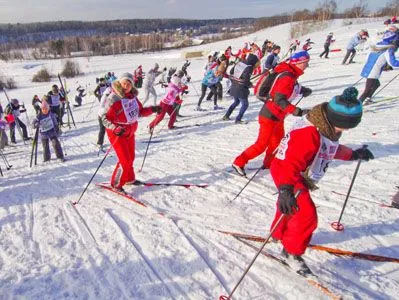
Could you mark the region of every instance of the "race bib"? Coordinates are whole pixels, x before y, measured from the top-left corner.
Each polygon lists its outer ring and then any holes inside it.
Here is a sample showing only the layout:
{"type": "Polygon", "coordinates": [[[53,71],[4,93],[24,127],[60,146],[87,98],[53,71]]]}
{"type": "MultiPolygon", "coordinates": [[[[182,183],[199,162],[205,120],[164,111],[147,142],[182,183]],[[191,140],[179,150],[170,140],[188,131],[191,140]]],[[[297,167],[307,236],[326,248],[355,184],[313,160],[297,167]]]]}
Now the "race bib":
{"type": "Polygon", "coordinates": [[[126,119],[129,124],[136,122],[137,122],[139,115],[139,106],[136,98],[130,99],[125,99],[125,98],[121,100],[122,104],[122,105],[126,119]]]}
{"type": "Polygon", "coordinates": [[[234,67],[234,71],[233,76],[238,79],[240,79],[240,78],[244,71],[244,70],[249,66],[245,64],[241,62],[235,65],[237,66],[234,67]]]}
{"type": "Polygon", "coordinates": [[[54,124],[52,119],[50,115],[45,118],[41,120],[40,121],[41,132],[46,132],[52,130],[54,128],[54,124]]]}
{"type": "Polygon", "coordinates": [[[51,105],[49,106],[59,106],[60,104],[60,95],[51,95],[51,105]]]}
{"type": "Polygon", "coordinates": [[[330,163],[334,158],[339,145],[339,143],[332,141],[321,135],[321,144],[317,154],[314,159],[307,172],[307,176],[314,181],[317,182],[323,177],[326,172],[328,168],[330,163]]]}

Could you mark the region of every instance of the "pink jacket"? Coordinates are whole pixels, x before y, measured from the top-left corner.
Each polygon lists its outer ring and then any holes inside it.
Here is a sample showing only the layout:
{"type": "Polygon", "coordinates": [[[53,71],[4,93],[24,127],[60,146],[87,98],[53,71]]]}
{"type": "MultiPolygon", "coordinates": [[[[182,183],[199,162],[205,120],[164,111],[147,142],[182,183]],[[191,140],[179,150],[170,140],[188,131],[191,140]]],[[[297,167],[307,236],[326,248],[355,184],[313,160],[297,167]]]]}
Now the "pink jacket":
{"type": "MultiPolygon", "coordinates": [[[[168,91],[164,99],[162,99],[162,102],[169,105],[173,105],[175,102],[176,98],[178,98],[179,94],[186,89],[188,88],[182,84],[180,80],[172,80],[175,78],[172,78],[172,79],[168,86],[168,91]]],[[[177,79],[177,75],[172,77],[176,77],[177,79]]]]}

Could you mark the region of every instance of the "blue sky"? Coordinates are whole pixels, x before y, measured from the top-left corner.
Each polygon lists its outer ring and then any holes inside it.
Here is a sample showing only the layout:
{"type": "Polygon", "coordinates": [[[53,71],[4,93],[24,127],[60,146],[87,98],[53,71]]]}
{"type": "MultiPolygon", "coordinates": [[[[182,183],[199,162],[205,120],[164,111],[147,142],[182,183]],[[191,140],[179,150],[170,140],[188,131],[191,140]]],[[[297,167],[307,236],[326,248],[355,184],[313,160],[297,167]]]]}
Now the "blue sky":
{"type": "MultiPolygon", "coordinates": [[[[78,20],[82,21],[141,18],[175,18],[198,19],[244,17],[257,17],[268,16],[307,8],[312,10],[321,0],[308,0],[304,1],[292,0],[33,0],[0,0],[0,23],[6,23],[67,20],[78,20]]],[[[335,0],[341,10],[352,6],[358,1],[335,0]]],[[[370,9],[375,9],[385,4],[386,0],[367,0],[370,9]]]]}

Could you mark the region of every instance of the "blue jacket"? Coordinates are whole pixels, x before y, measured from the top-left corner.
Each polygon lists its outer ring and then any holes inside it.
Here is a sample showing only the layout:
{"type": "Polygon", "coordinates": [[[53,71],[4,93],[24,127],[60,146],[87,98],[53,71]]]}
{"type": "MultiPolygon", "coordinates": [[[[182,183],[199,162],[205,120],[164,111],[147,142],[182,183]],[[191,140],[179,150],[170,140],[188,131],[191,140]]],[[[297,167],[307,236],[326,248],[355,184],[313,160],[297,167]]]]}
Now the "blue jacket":
{"type": "Polygon", "coordinates": [[[210,87],[214,85],[219,82],[221,78],[215,75],[214,70],[215,69],[212,69],[206,72],[204,77],[202,81],[202,85],[203,84],[207,86],[210,87]]]}
{"type": "Polygon", "coordinates": [[[353,50],[358,44],[359,46],[359,44],[361,40],[361,36],[360,38],[359,34],[356,34],[349,42],[347,46],[347,50],[353,50]]]}
{"type": "Polygon", "coordinates": [[[399,68],[399,60],[396,59],[395,54],[396,49],[392,48],[382,51],[374,52],[370,52],[367,58],[367,60],[361,72],[361,76],[364,78],[368,78],[377,79],[380,77],[382,72],[387,64],[394,68],[399,68]]]}

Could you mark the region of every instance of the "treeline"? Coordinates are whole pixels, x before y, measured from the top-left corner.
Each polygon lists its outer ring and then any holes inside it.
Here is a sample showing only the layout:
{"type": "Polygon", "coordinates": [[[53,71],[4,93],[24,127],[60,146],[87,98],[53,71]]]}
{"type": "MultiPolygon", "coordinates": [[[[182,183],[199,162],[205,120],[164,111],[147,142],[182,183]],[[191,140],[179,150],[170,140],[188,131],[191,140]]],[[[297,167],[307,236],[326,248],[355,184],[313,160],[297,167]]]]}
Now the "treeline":
{"type": "Polygon", "coordinates": [[[222,27],[234,27],[249,26],[255,24],[256,18],[236,18],[234,19],[192,20],[180,19],[141,19],[119,20],[85,22],[79,21],[40,22],[23,24],[19,23],[15,24],[0,24],[0,43],[27,42],[37,41],[42,42],[51,39],[72,36],[112,35],[117,34],[123,34],[127,32],[134,34],[173,31],[179,28],[183,30],[196,30],[200,33],[213,33],[220,32],[222,27]]]}

